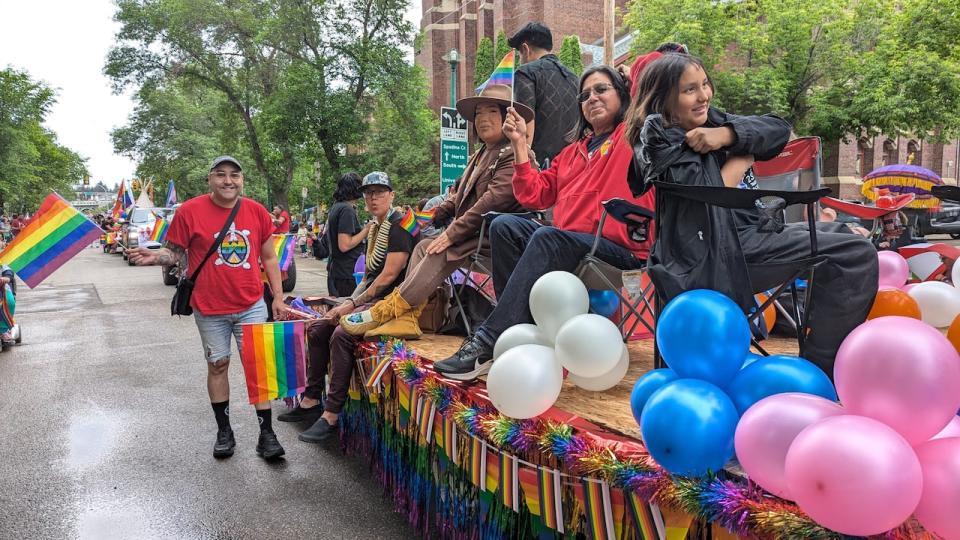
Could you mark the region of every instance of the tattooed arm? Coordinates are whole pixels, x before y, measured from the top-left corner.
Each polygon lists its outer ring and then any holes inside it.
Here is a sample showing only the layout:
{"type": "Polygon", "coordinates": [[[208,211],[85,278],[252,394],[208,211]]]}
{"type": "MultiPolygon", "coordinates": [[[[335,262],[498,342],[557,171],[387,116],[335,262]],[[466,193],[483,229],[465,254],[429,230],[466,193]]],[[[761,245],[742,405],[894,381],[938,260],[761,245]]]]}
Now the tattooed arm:
{"type": "Polygon", "coordinates": [[[154,250],[140,247],[130,250],[128,256],[130,261],[139,266],[157,265],[166,266],[172,266],[180,262],[181,268],[185,270],[187,266],[186,253],[184,249],[178,245],[167,242],[165,247],[158,250],[154,250]]]}

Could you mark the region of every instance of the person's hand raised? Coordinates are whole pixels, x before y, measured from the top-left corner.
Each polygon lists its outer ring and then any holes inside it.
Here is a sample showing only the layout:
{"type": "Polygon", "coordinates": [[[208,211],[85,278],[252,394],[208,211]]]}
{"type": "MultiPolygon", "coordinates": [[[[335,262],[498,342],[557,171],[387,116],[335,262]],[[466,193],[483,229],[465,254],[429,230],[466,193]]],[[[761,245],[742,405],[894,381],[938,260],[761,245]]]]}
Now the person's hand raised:
{"type": "Polygon", "coordinates": [[[503,133],[512,144],[517,144],[521,142],[526,142],[527,136],[527,127],[526,122],[513,107],[507,107],[507,115],[503,125],[503,133]]]}

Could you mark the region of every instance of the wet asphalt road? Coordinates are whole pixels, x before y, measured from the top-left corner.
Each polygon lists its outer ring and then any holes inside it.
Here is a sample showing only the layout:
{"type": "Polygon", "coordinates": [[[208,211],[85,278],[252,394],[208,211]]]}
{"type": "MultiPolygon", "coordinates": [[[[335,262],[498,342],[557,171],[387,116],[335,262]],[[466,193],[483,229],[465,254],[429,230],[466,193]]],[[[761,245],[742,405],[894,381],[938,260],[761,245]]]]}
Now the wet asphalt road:
{"type": "MultiPolygon", "coordinates": [[[[258,430],[252,407],[248,405],[237,352],[231,367],[232,424],[238,441],[236,455],[220,462],[210,456],[216,428],[205,387],[205,365],[193,318],[178,319],[168,316],[173,287],[163,287],[158,267],[130,267],[119,257],[88,248],[34,291],[20,283],[17,316],[23,328],[23,344],[0,355],[0,538],[174,538],[178,539],[305,538],[411,538],[412,531],[385,500],[363,464],[343,454],[335,440],[319,446],[297,441],[298,426],[273,421],[276,432],[287,453],[284,461],[269,465],[255,455],[258,430]]],[[[322,293],[325,280],[318,261],[298,259],[298,286],[295,293],[322,293]]],[[[283,408],[275,405],[274,416],[283,408]]]]}

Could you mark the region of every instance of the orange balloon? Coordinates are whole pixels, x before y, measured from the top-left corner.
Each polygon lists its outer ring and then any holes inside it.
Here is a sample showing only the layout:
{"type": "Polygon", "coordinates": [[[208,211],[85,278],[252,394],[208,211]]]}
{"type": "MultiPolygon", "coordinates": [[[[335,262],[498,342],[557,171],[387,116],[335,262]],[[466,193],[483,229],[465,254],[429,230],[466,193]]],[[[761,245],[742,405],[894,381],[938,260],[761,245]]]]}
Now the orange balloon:
{"type": "MultiPolygon", "coordinates": [[[[763,318],[767,329],[768,335],[772,330],[776,320],[776,308],[772,302],[764,311],[763,318]]],[[[768,296],[762,293],[758,293],[755,297],[758,303],[758,306],[763,304],[767,300],[768,296]]]]}
{"type": "Polygon", "coordinates": [[[951,324],[949,328],[947,333],[947,337],[956,349],[960,352],[960,315],[958,315],[951,324]]]}
{"type": "Polygon", "coordinates": [[[868,320],[886,316],[900,316],[921,319],[921,312],[920,307],[917,301],[907,293],[899,289],[888,288],[879,290],[872,307],[867,317],[868,320]]]}

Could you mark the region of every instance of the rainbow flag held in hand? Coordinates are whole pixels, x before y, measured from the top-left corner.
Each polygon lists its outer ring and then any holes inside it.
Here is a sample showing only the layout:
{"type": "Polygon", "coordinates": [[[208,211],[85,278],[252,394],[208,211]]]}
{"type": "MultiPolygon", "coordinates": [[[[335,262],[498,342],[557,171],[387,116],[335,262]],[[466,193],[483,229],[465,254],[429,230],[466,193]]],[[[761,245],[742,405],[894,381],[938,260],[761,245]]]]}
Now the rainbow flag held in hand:
{"type": "Polygon", "coordinates": [[[410,209],[400,221],[399,226],[408,232],[413,236],[415,236],[419,233],[421,228],[431,223],[434,216],[434,210],[424,211],[415,211],[410,209]]]}
{"type": "Polygon", "coordinates": [[[488,80],[475,89],[478,95],[489,85],[505,85],[513,87],[515,66],[515,49],[508,52],[496,67],[488,80]]]}
{"type": "Polygon", "coordinates": [[[286,321],[282,322],[242,324],[242,336],[241,359],[245,376],[249,400],[251,404],[261,403],[275,399],[295,397],[305,389],[306,383],[305,323],[301,321],[286,321]]]}
{"type": "Polygon", "coordinates": [[[35,287],[74,256],[99,238],[101,231],[96,224],[78,211],[57,193],[50,193],[44,200],[37,211],[20,232],[6,247],[0,254],[0,262],[8,266],[31,288],[35,287]]]}
{"type": "Polygon", "coordinates": [[[296,235],[290,234],[273,234],[275,252],[277,256],[281,272],[288,270],[294,258],[294,249],[296,246],[296,235]]]}
{"type": "Polygon", "coordinates": [[[151,233],[150,240],[156,242],[163,243],[164,241],[170,226],[168,221],[158,215],[151,233]]]}

